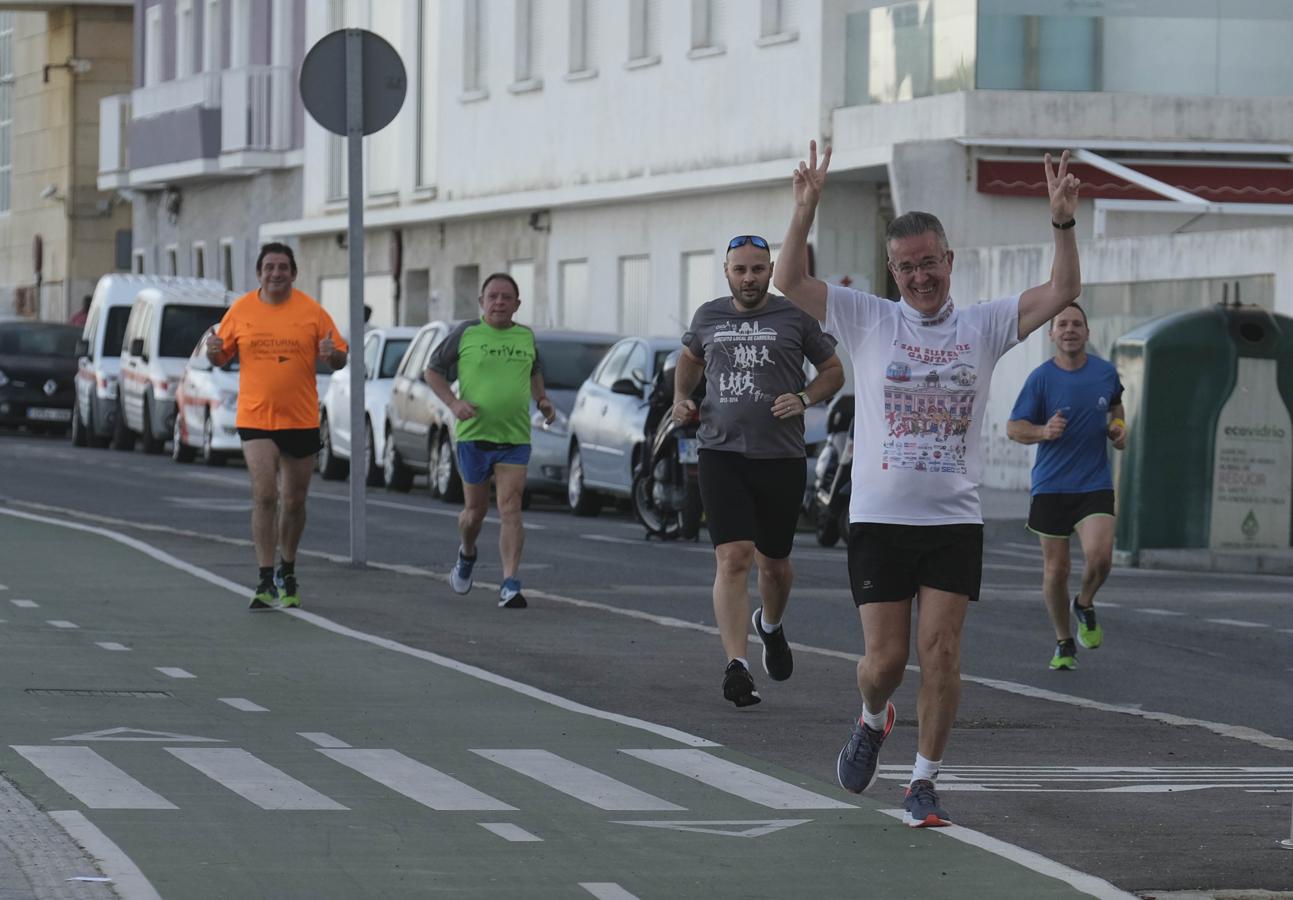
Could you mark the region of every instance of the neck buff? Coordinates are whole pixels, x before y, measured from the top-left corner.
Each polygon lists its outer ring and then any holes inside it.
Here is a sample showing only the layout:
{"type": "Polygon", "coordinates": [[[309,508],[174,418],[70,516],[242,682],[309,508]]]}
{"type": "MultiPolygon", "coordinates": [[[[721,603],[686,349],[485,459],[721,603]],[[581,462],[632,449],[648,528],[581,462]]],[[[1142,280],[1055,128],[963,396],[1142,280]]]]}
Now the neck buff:
{"type": "Polygon", "coordinates": [[[941,308],[931,315],[924,315],[909,304],[905,299],[899,301],[903,316],[909,321],[922,326],[935,326],[946,322],[952,315],[954,311],[954,304],[950,295],[941,308]]]}

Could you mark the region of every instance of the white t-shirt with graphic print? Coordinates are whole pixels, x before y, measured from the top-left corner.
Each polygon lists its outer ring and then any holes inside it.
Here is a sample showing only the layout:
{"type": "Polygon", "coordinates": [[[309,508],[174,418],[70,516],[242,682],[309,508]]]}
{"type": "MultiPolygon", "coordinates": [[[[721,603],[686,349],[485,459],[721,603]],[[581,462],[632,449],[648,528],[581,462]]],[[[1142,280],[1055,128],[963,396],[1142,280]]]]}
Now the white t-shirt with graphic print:
{"type": "Polygon", "coordinates": [[[904,301],[895,302],[849,288],[828,284],[826,329],[847,349],[854,366],[855,420],[849,521],[917,525],[982,523],[978,489],[982,468],[979,438],[995,361],[1018,342],[1018,295],[960,308],[950,298],[937,315],[926,318],[904,301]]]}

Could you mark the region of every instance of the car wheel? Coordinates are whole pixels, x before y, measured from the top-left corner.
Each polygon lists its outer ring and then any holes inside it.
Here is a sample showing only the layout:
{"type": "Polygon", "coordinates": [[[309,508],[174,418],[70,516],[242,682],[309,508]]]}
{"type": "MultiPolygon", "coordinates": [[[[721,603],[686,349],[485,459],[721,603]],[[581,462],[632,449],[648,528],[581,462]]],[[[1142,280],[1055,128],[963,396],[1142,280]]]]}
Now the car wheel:
{"type": "Polygon", "coordinates": [[[102,448],[107,447],[108,440],[99,436],[96,421],[94,414],[94,403],[92,398],[86,411],[86,434],[88,446],[95,448],[102,448]]]}
{"type": "Polygon", "coordinates": [[[463,499],[462,481],[456,463],[454,449],[447,433],[442,433],[436,454],[436,466],[433,473],[436,491],[441,499],[447,503],[460,503],[463,499]]]}
{"type": "Polygon", "coordinates": [[[382,486],[384,482],[384,476],[383,467],[379,465],[376,455],[374,436],[371,421],[367,421],[366,426],[366,437],[367,441],[365,475],[365,485],[374,487],[382,486]]]}
{"type": "Polygon", "coordinates": [[[213,447],[214,427],[209,414],[204,419],[201,450],[202,460],[207,466],[216,467],[224,466],[227,460],[227,455],[222,451],[215,450],[213,447]]]}
{"type": "Polygon", "coordinates": [[[86,430],[81,418],[80,406],[79,401],[74,400],[70,429],[71,435],[71,441],[74,446],[81,447],[86,446],[88,442],[86,434],[86,430]]]}
{"type": "Polygon", "coordinates": [[[328,480],[341,480],[345,478],[349,470],[348,462],[337,457],[334,453],[328,420],[326,415],[322,415],[320,426],[321,447],[318,453],[318,469],[323,479],[328,480]]]}
{"type": "Polygon", "coordinates": [[[135,446],[136,436],[125,424],[124,403],[118,402],[110,446],[113,450],[132,451],[135,446]]]}
{"type": "Polygon", "coordinates": [[[173,460],[179,463],[189,463],[196,457],[194,448],[187,446],[182,439],[183,427],[183,417],[178,407],[172,434],[172,445],[171,456],[173,460]]]}
{"type": "Polygon", "coordinates": [[[164,441],[159,439],[155,436],[151,419],[152,415],[150,411],[153,404],[150,395],[146,395],[143,400],[143,405],[141,415],[141,442],[143,451],[147,454],[152,455],[160,454],[164,449],[164,441]]]}
{"type": "Polygon", "coordinates": [[[388,428],[386,436],[383,454],[382,481],[387,490],[401,492],[406,492],[411,488],[413,473],[404,462],[394,444],[393,434],[388,428]]]}
{"type": "Polygon", "coordinates": [[[586,488],[584,481],[581,452],[576,445],[570,453],[567,493],[568,504],[571,511],[574,515],[584,517],[598,515],[601,509],[601,499],[596,493],[586,488]]]}

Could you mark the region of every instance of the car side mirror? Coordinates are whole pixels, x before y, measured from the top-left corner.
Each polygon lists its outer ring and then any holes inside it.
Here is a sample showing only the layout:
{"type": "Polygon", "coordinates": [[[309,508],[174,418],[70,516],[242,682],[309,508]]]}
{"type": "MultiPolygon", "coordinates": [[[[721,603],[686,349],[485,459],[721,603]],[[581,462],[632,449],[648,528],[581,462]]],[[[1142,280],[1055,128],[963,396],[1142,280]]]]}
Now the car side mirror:
{"type": "Polygon", "coordinates": [[[133,338],[129,345],[129,355],[136,356],[142,357],[144,354],[144,342],[143,338],[133,338]]]}
{"type": "Polygon", "coordinates": [[[648,383],[648,380],[643,369],[635,367],[630,373],[631,378],[639,385],[644,386],[648,383]]]}
{"type": "Polygon", "coordinates": [[[642,389],[640,385],[631,378],[622,378],[617,380],[612,384],[611,389],[612,393],[636,397],[640,398],[642,395],[642,389]]]}
{"type": "Polygon", "coordinates": [[[76,342],[74,350],[74,355],[81,357],[89,355],[89,341],[83,338],[76,342]]]}

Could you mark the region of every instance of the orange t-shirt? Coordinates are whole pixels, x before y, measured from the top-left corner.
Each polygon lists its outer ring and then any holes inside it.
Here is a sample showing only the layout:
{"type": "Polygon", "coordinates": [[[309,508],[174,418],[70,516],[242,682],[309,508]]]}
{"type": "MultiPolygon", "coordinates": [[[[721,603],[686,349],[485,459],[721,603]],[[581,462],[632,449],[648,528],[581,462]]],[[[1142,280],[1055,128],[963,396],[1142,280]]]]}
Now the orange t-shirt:
{"type": "Polygon", "coordinates": [[[269,430],[315,428],[319,425],[316,367],[319,342],[330,333],[337,349],[347,351],[348,347],[327,312],[311,297],[294,288],[288,300],[280,304],[263,303],[257,291],[252,291],[235,300],[220,323],[217,332],[227,352],[237,352],[240,360],[240,379],[236,421],[237,427],[269,430]]]}

